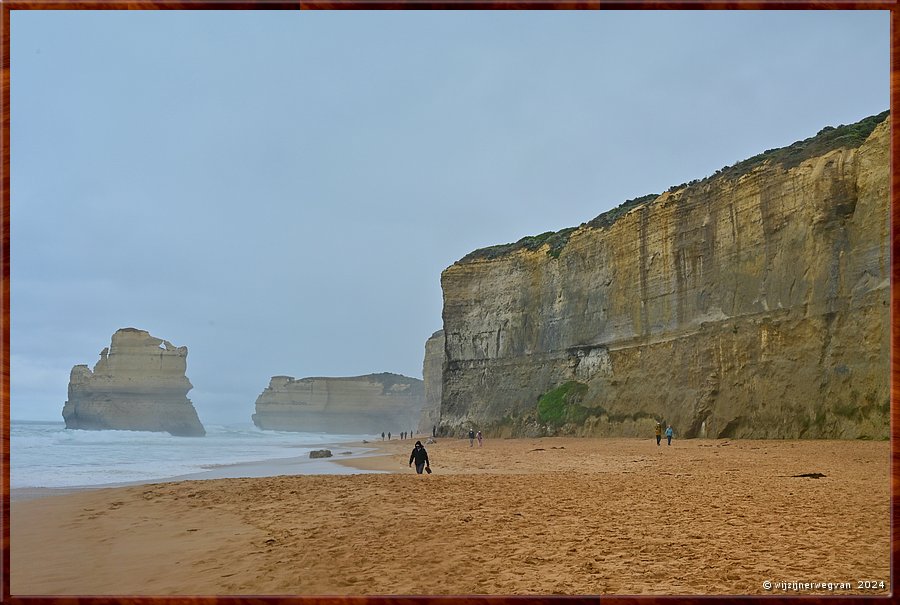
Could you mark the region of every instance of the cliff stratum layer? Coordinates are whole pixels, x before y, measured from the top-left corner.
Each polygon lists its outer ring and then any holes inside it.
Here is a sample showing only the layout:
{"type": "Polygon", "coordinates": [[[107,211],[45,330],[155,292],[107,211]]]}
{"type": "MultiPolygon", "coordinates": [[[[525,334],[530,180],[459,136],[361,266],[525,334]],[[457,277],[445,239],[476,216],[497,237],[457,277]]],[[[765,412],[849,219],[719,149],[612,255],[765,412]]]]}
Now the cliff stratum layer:
{"type": "Polygon", "coordinates": [[[67,399],[62,412],[67,428],[99,430],[108,429],[168,432],[177,436],[204,436],[205,431],[191,402],[185,395],[193,387],[185,374],[186,369],[187,347],[175,347],[170,342],[151,336],[148,332],[131,328],[117,330],[112,337],[111,346],[101,351],[99,360],[92,371],[87,365],[75,365],[71,371],[67,399]]]}
{"type": "Polygon", "coordinates": [[[423,381],[396,374],[383,373],[356,377],[308,378],[297,379],[287,376],[272,376],[269,385],[256,400],[253,422],[262,429],[309,432],[324,432],[344,434],[372,434],[390,431],[395,434],[416,429],[425,400],[423,381]]]}
{"type": "Polygon", "coordinates": [[[656,420],[672,424],[677,437],[818,438],[888,438],[889,401],[890,121],[886,113],[847,127],[825,128],[817,136],[721,170],[715,176],[632,201],[581,226],[471,253],[443,272],[445,352],[441,417],[443,432],[459,432],[472,426],[496,435],[564,433],[600,435],[651,435],[656,420]]]}

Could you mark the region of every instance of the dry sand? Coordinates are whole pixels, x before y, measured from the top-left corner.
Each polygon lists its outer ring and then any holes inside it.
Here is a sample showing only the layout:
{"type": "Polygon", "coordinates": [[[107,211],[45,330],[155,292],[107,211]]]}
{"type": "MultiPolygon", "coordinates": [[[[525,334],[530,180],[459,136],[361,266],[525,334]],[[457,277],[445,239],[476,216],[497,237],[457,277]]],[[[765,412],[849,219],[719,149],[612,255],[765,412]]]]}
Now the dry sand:
{"type": "Polygon", "coordinates": [[[392,474],[330,475],[188,481],[89,491],[11,503],[11,594],[77,595],[350,594],[498,594],[769,594],[787,597],[808,594],[885,595],[890,589],[890,445],[886,442],[838,441],[677,441],[657,447],[654,440],[545,438],[485,441],[484,448],[470,448],[468,440],[442,439],[428,447],[435,474],[418,476],[406,466],[412,441],[378,443],[384,455],[343,462],[392,474]],[[765,590],[763,582],[848,582],[849,589],[781,588],[765,590]],[[791,477],[821,472],[822,478],[791,477]],[[875,589],[857,583],[875,581],[875,589]]]}

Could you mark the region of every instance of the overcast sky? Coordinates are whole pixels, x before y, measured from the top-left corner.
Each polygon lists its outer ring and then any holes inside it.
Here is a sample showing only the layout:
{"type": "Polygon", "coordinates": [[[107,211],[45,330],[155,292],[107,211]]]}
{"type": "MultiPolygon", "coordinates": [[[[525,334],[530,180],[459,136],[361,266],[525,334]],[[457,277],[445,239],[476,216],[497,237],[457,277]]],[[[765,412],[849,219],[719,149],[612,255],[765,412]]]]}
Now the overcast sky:
{"type": "Polygon", "coordinates": [[[11,418],[60,421],[71,366],[95,363],[117,328],[135,327],[189,349],[187,373],[195,388],[188,394],[205,424],[248,422],[257,396],[274,376],[349,376],[386,371],[421,378],[425,340],[442,326],[440,272],[474,249],[580,224],[624,201],[713,173],[723,166],[816,134],[822,127],[854,122],[889,108],[889,15],[888,11],[658,12],[340,12],[12,11],[11,22],[11,418]]]}

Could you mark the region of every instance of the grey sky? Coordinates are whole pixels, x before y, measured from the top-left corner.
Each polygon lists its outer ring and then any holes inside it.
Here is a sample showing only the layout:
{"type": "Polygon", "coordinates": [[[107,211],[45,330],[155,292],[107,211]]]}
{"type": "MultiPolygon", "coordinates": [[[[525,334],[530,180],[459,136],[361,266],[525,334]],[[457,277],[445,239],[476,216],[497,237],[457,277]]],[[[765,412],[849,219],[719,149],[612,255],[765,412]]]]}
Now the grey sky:
{"type": "Polygon", "coordinates": [[[11,418],[60,421],[71,366],[94,363],[116,329],[131,326],[189,348],[190,397],[204,423],[247,422],[256,397],[273,375],[346,376],[386,371],[420,377],[425,339],[441,326],[440,271],[475,249],[580,224],[632,197],[712,174],[725,165],[885,110],[889,105],[889,15],[888,11],[586,12],[337,12],[13,11],[11,20],[11,418]]]}

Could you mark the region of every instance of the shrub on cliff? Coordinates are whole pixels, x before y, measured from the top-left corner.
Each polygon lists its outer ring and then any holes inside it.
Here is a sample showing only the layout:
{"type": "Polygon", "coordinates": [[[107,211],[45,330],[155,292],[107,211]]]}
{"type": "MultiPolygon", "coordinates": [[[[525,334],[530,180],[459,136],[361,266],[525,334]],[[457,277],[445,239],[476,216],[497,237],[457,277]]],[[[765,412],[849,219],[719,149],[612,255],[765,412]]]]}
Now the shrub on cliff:
{"type": "MultiPolygon", "coordinates": [[[[890,115],[890,110],[868,117],[856,123],[834,127],[826,126],[814,136],[782,148],[772,149],[718,170],[713,175],[668,187],[669,193],[696,186],[721,177],[737,180],[763,164],[780,165],[786,170],[796,166],[806,159],[822,155],[834,149],[859,147],[871,135],[872,131],[890,115]]],[[[480,248],[468,254],[456,262],[460,264],[480,260],[493,260],[523,249],[535,251],[547,244],[547,255],[557,259],[577,228],[571,227],[554,232],[550,231],[537,235],[524,237],[516,242],[480,248]]],[[[629,200],[581,225],[580,228],[607,229],[633,209],[656,199],[659,194],[649,194],[629,200]]]]}
{"type": "Polygon", "coordinates": [[[640,197],[627,200],[618,206],[599,215],[590,221],[583,224],[594,228],[609,228],[620,218],[626,214],[632,209],[640,205],[651,201],[657,198],[659,194],[648,194],[640,197]]]}
{"type": "Polygon", "coordinates": [[[559,425],[569,422],[581,423],[587,416],[587,409],[579,405],[588,389],[588,385],[575,381],[569,381],[541,396],[538,401],[538,417],[541,422],[555,425],[559,425]]]}
{"type": "Polygon", "coordinates": [[[463,263],[478,260],[491,260],[502,257],[521,249],[525,249],[529,251],[535,251],[546,245],[548,246],[547,255],[556,259],[567,243],[571,234],[577,228],[571,227],[555,232],[550,231],[534,236],[526,236],[514,243],[497,245],[475,250],[464,257],[458,262],[463,263]]]}
{"type": "Polygon", "coordinates": [[[738,178],[748,173],[754,168],[768,161],[774,164],[779,164],[785,169],[793,168],[805,160],[822,155],[839,148],[855,148],[861,146],[876,127],[887,119],[890,114],[889,110],[849,125],[840,125],[836,127],[826,126],[814,136],[782,148],[771,149],[716,172],[732,178],[738,178]]]}

